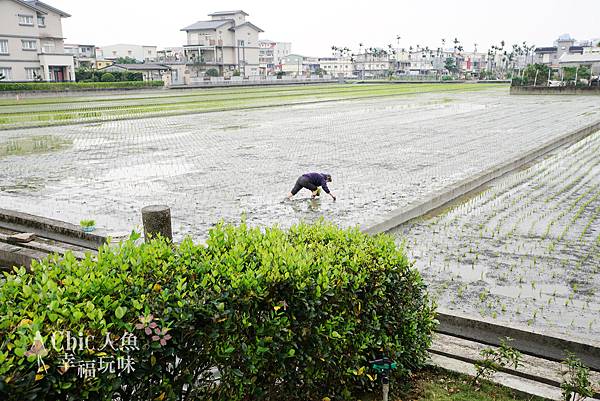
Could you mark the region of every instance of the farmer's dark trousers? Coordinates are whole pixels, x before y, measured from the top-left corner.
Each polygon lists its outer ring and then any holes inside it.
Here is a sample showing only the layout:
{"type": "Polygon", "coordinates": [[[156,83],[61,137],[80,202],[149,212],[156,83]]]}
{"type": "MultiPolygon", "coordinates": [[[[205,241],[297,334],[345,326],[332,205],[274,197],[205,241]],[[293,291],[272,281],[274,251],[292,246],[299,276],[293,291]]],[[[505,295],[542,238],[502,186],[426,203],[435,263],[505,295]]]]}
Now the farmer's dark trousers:
{"type": "Polygon", "coordinates": [[[300,176],[297,180],[295,185],[291,191],[292,195],[296,195],[302,188],[310,189],[308,190],[313,191],[317,190],[317,186],[310,182],[309,178],[305,176],[300,176]]]}

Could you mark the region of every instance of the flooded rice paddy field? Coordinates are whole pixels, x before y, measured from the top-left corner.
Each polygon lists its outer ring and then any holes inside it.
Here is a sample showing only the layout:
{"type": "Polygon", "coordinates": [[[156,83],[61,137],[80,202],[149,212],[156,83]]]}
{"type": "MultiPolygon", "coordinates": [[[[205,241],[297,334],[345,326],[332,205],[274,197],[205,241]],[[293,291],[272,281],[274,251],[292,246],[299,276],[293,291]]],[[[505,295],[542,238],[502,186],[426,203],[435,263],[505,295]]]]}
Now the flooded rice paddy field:
{"type": "Polygon", "coordinates": [[[597,341],[600,335],[600,131],[570,147],[556,152],[541,162],[501,180],[466,202],[437,217],[410,223],[395,231],[400,241],[405,238],[408,251],[442,306],[448,309],[461,311],[471,315],[492,318],[504,323],[518,324],[538,331],[565,334],[571,337],[597,341]]]}
{"type": "Polygon", "coordinates": [[[547,141],[600,118],[600,107],[593,97],[549,97],[509,96],[507,88],[472,92],[432,93],[263,109],[221,112],[64,126],[0,131],[0,207],[56,218],[77,224],[81,219],[94,218],[98,227],[113,232],[126,232],[141,225],[140,209],[147,204],[167,204],[171,206],[176,241],[189,234],[200,241],[219,218],[236,223],[244,211],[250,224],[288,226],[303,219],[311,221],[323,217],[344,226],[366,223],[428,194],[538,146],[547,141]],[[280,203],[299,175],[308,171],[329,171],[333,176],[332,189],[339,199],[334,203],[327,197],[315,202],[308,201],[308,192],[301,192],[298,199],[290,203],[280,203]]]}

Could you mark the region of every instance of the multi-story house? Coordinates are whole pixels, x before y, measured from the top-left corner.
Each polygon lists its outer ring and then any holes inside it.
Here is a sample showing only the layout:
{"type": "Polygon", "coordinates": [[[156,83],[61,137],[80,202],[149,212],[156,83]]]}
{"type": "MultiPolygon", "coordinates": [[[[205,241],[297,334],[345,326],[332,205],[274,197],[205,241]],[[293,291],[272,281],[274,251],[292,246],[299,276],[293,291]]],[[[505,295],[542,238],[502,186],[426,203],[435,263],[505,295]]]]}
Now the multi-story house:
{"type": "Polygon", "coordinates": [[[283,58],[282,61],[280,70],[287,75],[293,76],[297,76],[310,75],[310,69],[307,63],[305,63],[305,57],[297,54],[290,54],[283,58]]]}
{"type": "Polygon", "coordinates": [[[547,47],[539,47],[535,49],[534,54],[535,54],[534,61],[536,63],[543,64],[553,68],[559,68],[559,59],[564,55],[579,54],[583,54],[587,46],[575,45],[576,41],[567,34],[562,35],[555,41],[553,46],[547,47]]]}
{"type": "Polygon", "coordinates": [[[132,44],[116,44],[112,45],[100,46],[102,57],[107,60],[115,60],[119,58],[126,58],[126,57],[134,59],[139,62],[154,62],[157,58],[157,46],[140,45],[132,44]]]}
{"type": "Polygon", "coordinates": [[[198,76],[212,68],[217,69],[220,75],[231,75],[237,70],[244,76],[255,76],[260,74],[259,50],[259,34],[264,31],[245,19],[249,14],[241,10],[216,12],[208,15],[213,19],[206,21],[199,21],[182,29],[187,35],[187,43],[184,47],[185,55],[188,63],[198,76]]]}
{"type": "Polygon", "coordinates": [[[391,58],[389,53],[385,52],[380,49],[373,49],[373,50],[358,54],[354,56],[353,64],[354,68],[354,74],[360,78],[385,77],[389,76],[390,72],[395,72],[395,61],[391,58]]]}
{"type": "Polygon", "coordinates": [[[66,54],[72,54],[74,58],[74,65],[76,69],[81,67],[88,68],[96,68],[97,62],[96,53],[96,49],[95,45],[68,44],[64,44],[64,49],[66,54]]]}
{"type": "Polygon", "coordinates": [[[319,58],[318,61],[321,69],[329,75],[336,77],[340,77],[349,78],[354,76],[353,64],[350,57],[327,57],[325,58],[319,58]]]}
{"type": "Polygon", "coordinates": [[[53,81],[75,81],[73,56],[65,53],[62,29],[62,18],[71,17],[66,13],[40,1],[10,0],[1,0],[0,5],[0,73],[5,81],[32,81],[36,80],[53,81]]]}
{"type": "Polygon", "coordinates": [[[278,42],[270,40],[259,40],[259,57],[260,71],[261,75],[273,75],[277,70],[281,70],[282,59],[291,53],[291,42],[278,42]]]}

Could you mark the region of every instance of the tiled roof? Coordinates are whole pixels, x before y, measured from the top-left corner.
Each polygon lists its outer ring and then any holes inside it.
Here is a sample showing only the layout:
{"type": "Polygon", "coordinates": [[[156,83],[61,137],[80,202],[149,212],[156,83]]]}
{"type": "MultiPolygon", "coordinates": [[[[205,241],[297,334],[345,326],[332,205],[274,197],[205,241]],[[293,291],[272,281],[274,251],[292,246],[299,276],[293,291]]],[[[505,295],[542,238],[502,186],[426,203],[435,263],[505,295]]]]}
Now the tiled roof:
{"type": "Polygon", "coordinates": [[[162,64],[157,64],[146,63],[142,64],[114,64],[105,68],[116,67],[128,70],[146,71],[147,70],[168,70],[171,68],[167,66],[162,64]]]}
{"type": "Polygon", "coordinates": [[[58,14],[62,17],[71,17],[71,15],[65,12],[55,8],[47,4],[40,1],[34,0],[26,0],[27,3],[39,9],[40,8],[43,10],[47,10],[58,14]]]}
{"type": "Polygon", "coordinates": [[[232,23],[234,21],[229,19],[223,20],[200,21],[199,21],[191,25],[181,29],[182,31],[199,30],[203,30],[216,29],[228,23],[232,23]]]}
{"type": "Polygon", "coordinates": [[[210,16],[214,16],[231,15],[238,14],[240,13],[245,15],[246,16],[250,15],[248,14],[242,10],[234,10],[232,11],[221,11],[208,14],[210,16]]]}
{"type": "Polygon", "coordinates": [[[234,27],[233,29],[236,29],[245,25],[247,25],[260,32],[264,32],[263,30],[250,22],[246,22],[234,27]]]}

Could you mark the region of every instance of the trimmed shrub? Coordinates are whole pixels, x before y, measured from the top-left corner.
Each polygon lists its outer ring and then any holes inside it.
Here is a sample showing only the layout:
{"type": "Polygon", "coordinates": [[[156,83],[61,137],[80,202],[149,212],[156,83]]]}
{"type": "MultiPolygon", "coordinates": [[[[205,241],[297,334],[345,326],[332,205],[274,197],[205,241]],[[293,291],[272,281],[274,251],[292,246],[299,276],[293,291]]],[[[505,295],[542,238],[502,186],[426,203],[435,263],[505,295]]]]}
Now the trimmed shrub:
{"type": "Polygon", "coordinates": [[[211,77],[217,77],[219,76],[219,72],[218,70],[214,68],[209,68],[205,73],[206,76],[211,77]]]}
{"type": "Polygon", "coordinates": [[[401,377],[424,362],[434,326],[434,312],[421,278],[389,235],[369,236],[356,229],[342,230],[328,223],[302,224],[285,231],[276,228],[264,229],[219,224],[211,230],[205,246],[195,245],[189,238],[177,247],[159,238],[137,246],[138,234],[116,247],[103,247],[96,258],[52,257],[32,265],[30,272],[17,268],[0,283],[0,398],[9,400],[44,399],[197,400],[274,400],[345,399],[380,387],[379,383],[367,360],[384,355],[397,361],[399,368],[394,374],[401,377]],[[135,364],[129,372],[118,365],[85,380],[78,377],[85,367],[82,361],[130,359],[135,364]],[[89,340],[88,346],[76,351],[67,366],[59,350],[74,342],[70,335],[89,340]],[[137,340],[134,347],[118,347],[134,334],[137,340]],[[109,338],[116,345],[100,350],[109,338]]]}
{"type": "Polygon", "coordinates": [[[133,88],[156,87],[162,87],[165,83],[162,81],[126,81],[124,82],[5,82],[0,82],[0,91],[55,91],[74,90],[97,89],[110,89],[133,88]]]}
{"type": "Polygon", "coordinates": [[[115,77],[112,73],[108,72],[103,74],[102,74],[101,78],[101,82],[113,82],[115,81],[115,77]]]}

